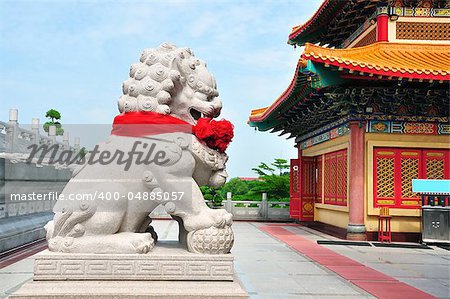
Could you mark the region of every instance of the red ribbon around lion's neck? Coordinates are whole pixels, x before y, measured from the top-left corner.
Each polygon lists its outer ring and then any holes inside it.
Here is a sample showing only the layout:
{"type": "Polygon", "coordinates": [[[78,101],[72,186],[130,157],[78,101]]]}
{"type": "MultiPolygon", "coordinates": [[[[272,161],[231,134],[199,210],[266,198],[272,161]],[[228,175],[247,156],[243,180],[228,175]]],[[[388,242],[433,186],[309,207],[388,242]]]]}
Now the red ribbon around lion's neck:
{"type": "Polygon", "coordinates": [[[132,136],[137,137],[167,133],[181,132],[192,133],[200,140],[204,142],[207,146],[222,153],[226,150],[234,135],[233,130],[233,125],[228,120],[221,120],[217,121],[209,118],[200,118],[195,126],[175,117],[154,112],[143,111],[137,112],[128,112],[120,114],[114,118],[113,127],[111,134],[122,136],[132,136]]]}

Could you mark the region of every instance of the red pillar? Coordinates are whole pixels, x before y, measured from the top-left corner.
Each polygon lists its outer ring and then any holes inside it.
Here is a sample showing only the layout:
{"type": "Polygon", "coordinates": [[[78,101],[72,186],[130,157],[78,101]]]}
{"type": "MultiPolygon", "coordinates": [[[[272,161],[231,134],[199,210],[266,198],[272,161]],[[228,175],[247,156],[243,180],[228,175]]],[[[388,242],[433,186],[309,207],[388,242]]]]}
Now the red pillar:
{"type": "Polygon", "coordinates": [[[349,125],[350,129],[349,167],[350,171],[349,176],[349,223],[347,229],[347,239],[356,240],[366,240],[366,230],[364,222],[364,143],[365,123],[360,121],[351,121],[349,125]]]}
{"type": "Polygon", "coordinates": [[[389,16],[386,14],[381,14],[377,16],[377,41],[382,42],[388,42],[388,26],[389,16]]]}

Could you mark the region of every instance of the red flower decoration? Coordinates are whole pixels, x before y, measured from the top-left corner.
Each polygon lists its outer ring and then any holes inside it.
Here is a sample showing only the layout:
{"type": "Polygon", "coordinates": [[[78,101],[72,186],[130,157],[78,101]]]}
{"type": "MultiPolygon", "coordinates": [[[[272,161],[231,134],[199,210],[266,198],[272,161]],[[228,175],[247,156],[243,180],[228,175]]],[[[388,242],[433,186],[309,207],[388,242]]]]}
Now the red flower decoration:
{"type": "MultiPolygon", "coordinates": [[[[165,115],[154,112],[148,112],[129,112],[123,113],[115,117],[111,134],[122,136],[140,136],[153,135],[165,133],[182,132],[190,132],[191,125],[183,120],[169,115],[165,115]]],[[[216,121],[209,118],[200,118],[195,126],[192,126],[192,132],[197,138],[205,143],[209,147],[222,153],[226,150],[234,135],[233,130],[233,126],[229,121],[225,120],[216,121]]]]}
{"type": "Polygon", "coordinates": [[[205,142],[207,146],[213,149],[217,150],[222,153],[226,150],[233,137],[234,137],[233,126],[230,121],[224,120],[216,121],[209,118],[201,118],[197,121],[197,125],[193,127],[193,132],[197,137],[199,139],[205,142]]]}

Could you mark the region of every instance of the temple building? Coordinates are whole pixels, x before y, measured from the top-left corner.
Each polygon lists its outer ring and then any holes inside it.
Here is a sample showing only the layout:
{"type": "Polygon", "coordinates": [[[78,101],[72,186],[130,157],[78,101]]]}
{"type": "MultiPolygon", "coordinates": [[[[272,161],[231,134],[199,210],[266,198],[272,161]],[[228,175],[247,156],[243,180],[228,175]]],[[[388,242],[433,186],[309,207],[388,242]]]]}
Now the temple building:
{"type": "Polygon", "coordinates": [[[293,28],[287,44],[305,48],[298,61],[291,84],[270,106],[251,111],[248,124],[260,131],[269,131],[294,140],[299,154],[291,160],[291,186],[290,213],[292,218],[316,224],[354,240],[377,239],[379,208],[387,206],[392,217],[393,241],[420,241],[421,223],[421,211],[420,196],[412,191],[412,178],[450,179],[450,127],[449,123],[450,39],[450,0],[396,0],[388,1],[366,0],[325,0],[316,12],[305,24],[293,28]]]}

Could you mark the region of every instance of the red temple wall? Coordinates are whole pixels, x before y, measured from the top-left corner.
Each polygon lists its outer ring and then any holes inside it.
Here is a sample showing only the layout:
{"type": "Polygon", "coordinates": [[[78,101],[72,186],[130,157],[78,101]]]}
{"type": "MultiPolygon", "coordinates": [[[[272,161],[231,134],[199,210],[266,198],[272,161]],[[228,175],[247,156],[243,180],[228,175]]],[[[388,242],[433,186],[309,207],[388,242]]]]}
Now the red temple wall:
{"type": "MultiPolygon", "coordinates": [[[[376,231],[377,217],[380,206],[389,206],[393,217],[392,228],[394,232],[420,232],[420,210],[418,204],[418,197],[410,191],[410,180],[414,178],[443,178],[450,179],[450,152],[448,148],[449,137],[444,135],[433,136],[398,134],[365,133],[364,191],[364,222],[368,231],[376,231]],[[393,159],[389,167],[380,162],[386,158],[393,159]],[[383,152],[393,152],[383,158],[383,152]],[[390,181],[392,185],[385,185],[390,181]]],[[[303,160],[307,158],[314,160],[314,167],[307,163],[303,170],[299,169],[302,176],[298,176],[299,192],[303,187],[313,199],[314,211],[314,220],[343,228],[348,225],[348,177],[349,179],[348,164],[351,158],[348,151],[349,143],[349,136],[347,135],[310,147],[301,151],[303,160]],[[308,174],[309,178],[302,183],[301,177],[308,174]],[[337,173],[342,174],[339,178],[337,173]],[[340,167],[340,171],[336,170],[340,167]]],[[[301,193],[298,193],[297,202],[297,211],[301,212],[301,193]]],[[[299,215],[293,217],[298,219],[299,215]]]]}

